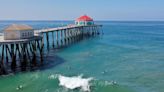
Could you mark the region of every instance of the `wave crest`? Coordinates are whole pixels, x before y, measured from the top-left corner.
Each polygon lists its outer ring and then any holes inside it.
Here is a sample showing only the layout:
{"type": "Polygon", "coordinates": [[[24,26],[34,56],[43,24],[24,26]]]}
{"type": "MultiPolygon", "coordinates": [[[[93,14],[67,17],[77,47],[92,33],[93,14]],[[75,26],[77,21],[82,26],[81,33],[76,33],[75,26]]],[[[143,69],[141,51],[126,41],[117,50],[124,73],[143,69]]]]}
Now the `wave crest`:
{"type": "Polygon", "coordinates": [[[82,78],[82,76],[78,76],[68,77],[60,75],[58,77],[60,83],[58,84],[61,86],[65,87],[69,89],[74,89],[81,88],[81,90],[86,91],[90,91],[90,83],[89,82],[94,78],[82,78]]]}

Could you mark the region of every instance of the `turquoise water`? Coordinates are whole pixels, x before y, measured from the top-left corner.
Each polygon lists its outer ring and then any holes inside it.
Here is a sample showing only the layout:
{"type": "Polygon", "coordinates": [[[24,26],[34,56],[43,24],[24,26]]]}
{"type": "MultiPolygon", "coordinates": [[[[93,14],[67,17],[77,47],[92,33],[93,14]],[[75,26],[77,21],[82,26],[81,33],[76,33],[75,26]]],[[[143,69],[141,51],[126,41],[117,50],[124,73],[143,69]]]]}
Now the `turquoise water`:
{"type": "MultiPolygon", "coordinates": [[[[59,81],[58,78],[50,79],[49,76],[58,74],[69,77],[83,75],[84,78],[91,78],[95,79],[90,82],[91,88],[91,92],[164,92],[164,56],[164,22],[125,22],[97,22],[98,24],[102,24],[103,26],[104,35],[100,35],[100,36],[83,40],[66,48],[59,49],[57,50],[51,49],[47,55],[46,62],[52,62],[52,66],[41,70],[37,70],[32,72],[28,72],[13,74],[6,76],[0,76],[0,92],[84,92],[80,89],[71,90],[59,85],[59,81]],[[20,85],[24,87],[19,90],[15,89],[20,85]],[[117,83],[115,84],[110,84],[111,80],[117,83]]],[[[13,22],[9,21],[7,22],[3,21],[5,22],[0,22],[0,29],[4,28],[7,25],[13,23],[29,24],[30,25],[37,29],[42,28],[57,26],[61,26],[61,22],[46,21],[30,22],[31,21],[21,22],[13,22]]],[[[64,24],[74,23],[72,22],[62,22],[64,24]]]]}

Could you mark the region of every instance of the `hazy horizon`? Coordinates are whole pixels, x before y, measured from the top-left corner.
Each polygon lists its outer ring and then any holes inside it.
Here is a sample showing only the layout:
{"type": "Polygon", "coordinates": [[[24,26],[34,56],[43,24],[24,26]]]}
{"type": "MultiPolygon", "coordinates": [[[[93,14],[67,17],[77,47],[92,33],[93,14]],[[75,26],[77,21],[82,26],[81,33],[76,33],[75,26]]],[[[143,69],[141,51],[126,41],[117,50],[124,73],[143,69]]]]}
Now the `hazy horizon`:
{"type": "Polygon", "coordinates": [[[21,20],[19,21],[26,20],[30,20],[34,21],[39,20],[47,20],[49,21],[54,20],[52,21],[59,20],[74,20],[80,16],[86,14],[90,16],[94,19],[100,21],[106,21],[104,20],[111,21],[164,21],[164,7],[163,5],[164,1],[162,0],[137,0],[139,1],[133,0],[105,0],[96,0],[92,1],[84,0],[37,0],[12,0],[14,1],[8,0],[0,0],[0,9],[1,13],[0,20],[21,20]]]}
{"type": "MultiPolygon", "coordinates": [[[[93,21],[102,22],[100,21],[105,22],[164,22],[164,20],[95,20],[93,21]]],[[[74,20],[0,20],[1,21],[55,21],[59,22],[62,21],[60,22],[65,21],[76,21],[74,20]]]]}

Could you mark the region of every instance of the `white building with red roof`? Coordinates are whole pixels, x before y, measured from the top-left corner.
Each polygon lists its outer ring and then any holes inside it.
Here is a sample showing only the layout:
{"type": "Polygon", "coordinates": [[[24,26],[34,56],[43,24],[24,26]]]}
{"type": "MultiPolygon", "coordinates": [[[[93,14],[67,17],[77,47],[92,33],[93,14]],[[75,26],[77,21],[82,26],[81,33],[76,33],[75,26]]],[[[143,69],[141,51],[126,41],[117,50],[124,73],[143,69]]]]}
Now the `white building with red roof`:
{"type": "Polygon", "coordinates": [[[92,18],[86,15],[84,15],[76,19],[75,24],[81,26],[94,25],[94,22],[92,18]]]}

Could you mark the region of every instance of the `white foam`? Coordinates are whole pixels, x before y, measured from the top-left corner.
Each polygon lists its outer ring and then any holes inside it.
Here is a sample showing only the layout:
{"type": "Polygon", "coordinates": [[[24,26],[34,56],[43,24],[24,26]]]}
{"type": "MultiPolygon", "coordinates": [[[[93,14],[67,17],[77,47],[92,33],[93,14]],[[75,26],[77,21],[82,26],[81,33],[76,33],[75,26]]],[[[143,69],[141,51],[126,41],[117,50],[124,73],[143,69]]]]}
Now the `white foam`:
{"type": "Polygon", "coordinates": [[[57,77],[55,75],[51,75],[47,78],[51,79],[55,79],[57,77]]]}
{"type": "Polygon", "coordinates": [[[82,76],[67,77],[65,76],[59,75],[58,77],[60,84],[58,85],[65,87],[69,89],[73,89],[72,90],[74,89],[81,88],[81,90],[86,91],[90,91],[90,86],[89,82],[93,79],[91,78],[85,78],[87,79],[83,78],[82,77],[82,76]]]}

